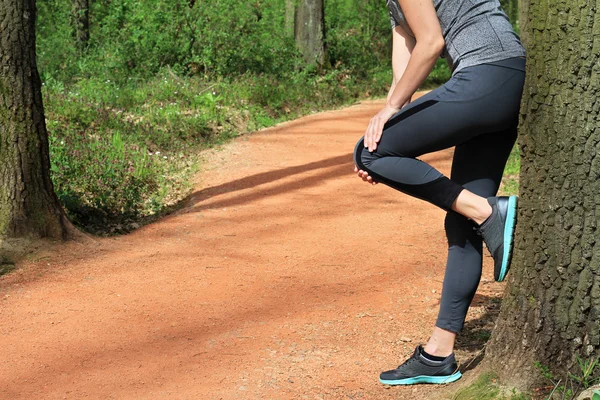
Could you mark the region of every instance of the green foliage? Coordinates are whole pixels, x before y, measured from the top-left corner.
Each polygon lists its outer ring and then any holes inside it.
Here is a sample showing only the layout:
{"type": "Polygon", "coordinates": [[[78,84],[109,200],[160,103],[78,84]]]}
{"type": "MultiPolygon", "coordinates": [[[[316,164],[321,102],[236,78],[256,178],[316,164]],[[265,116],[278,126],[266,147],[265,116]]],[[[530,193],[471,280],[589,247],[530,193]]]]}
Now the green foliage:
{"type": "Polygon", "coordinates": [[[559,394],[561,399],[572,400],[576,398],[579,393],[600,382],[600,360],[595,357],[584,359],[576,355],[578,369],[573,373],[569,373],[564,379],[556,377],[554,373],[551,372],[549,367],[536,361],[534,365],[542,377],[552,383],[554,387],[553,391],[559,394]]]}
{"type": "Polygon", "coordinates": [[[369,91],[375,95],[384,95],[391,78],[391,72],[377,74],[373,80],[358,81],[340,71],[332,71],[323,76],[308,77],[297,74],[292,81],[279,81],[267,76],[245,76],[229,81],[213,82],[200,78],[178,76],[166,69],[150,81],[132,80],[122,86],[108,80],[86,79],[73,84],[69,90],[52,79],[46,82],[44,88],[44,100],[49,133],[53,181],[58,195],[73,221],[86,230],[96,233],[116,233],[129,231],[142,221],[168,209],[191,192],[190,178],[197,169],[196,153],[201,148],[217,144],[235,136],[318,110],[352,102],[369,91]]]}
{"type": "Polygon", "coordinates": [[[512,150],[506,165],[502,181],[501,190],[500,190],[503,195],[518,195],[519,191],[519,182],[520,160],[520,155],[518,145],[515,145],[512,150]]]}
{"type": "Polygon", "coordinates": [[[360,78],[367,78],[371,70],[377,68],[383,64],[389,64],[389,57],[391,53],[391,28],[388,11],[383,2],[378,0],[330,0],[325,2],[327,44],[331,65],[352,71],[360,78]]]}
{"type": "Polygon", "coordinates": [[[493,374],[485,373],[480,375],[474,383],[467,387],[461,389],[452,395],[451,399],[454,400],[529,400],[531,397],[523,393],[519,393],[513,388],[509,393],[497,383],[497,377],[493,374]]]}
{"type": "Polygon", "coordinates": [[[586,389],[595,384],[600,382],[600,377],[595,373],[596,369],[599,365],[599,359],[595,358],[583,359],[577,356],[577,361],[579,369],[576,374],[569,374],[570,379],[577,383],[578,387],[586,389]]]}
{"type": "Polygon", "coordinates": [[[545,365],[537,361],[534,361],[534,366],[538,371],[543,378],[552,381],[554,380],[554,376],[547,365],[545,365]]]}
{"type": "MultiPolygon", "coordinates": [[[[331,69],[323,70],[303,63],[293,41],[284,30],[285,0],[266,0],[251,2],[191,0],[159,0],[152,2],[137,0],[113,0],[106,2],[90,2],[90,39],[85,49],[77,49],[71,24],[71,0],[38,0],[38,63],[44,87],[44,101],[50,136],[52,178],[58,195],[73,220],[85,229],[98,233],[125,232],[140,221],[167,210],[190,192],[189,179],[196,169],[198,150],[240,134],[313,112],[353,102],[360,98],[385,95],[392,80],[390,61],[391,29],[385,3],[378,0],[331,0],[326,2],[327,45],[331,69]]],[[[440,83],[450,76],[446,63],[441,61],[431,75],[431,82],[440,83]]]]}

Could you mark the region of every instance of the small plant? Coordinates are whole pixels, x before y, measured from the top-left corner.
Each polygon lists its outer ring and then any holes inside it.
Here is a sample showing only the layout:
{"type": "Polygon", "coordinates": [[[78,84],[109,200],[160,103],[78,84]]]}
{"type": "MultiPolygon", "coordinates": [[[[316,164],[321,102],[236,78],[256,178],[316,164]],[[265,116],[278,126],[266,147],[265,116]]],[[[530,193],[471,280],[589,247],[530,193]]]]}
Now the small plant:
{"type": "Polygon", "coordinates": [[[577,390],[584,389],[584,390],[597,383],[600,382],[600,377],[594,377],[594,373],[599,364],[599,360],[596,358],[592,358],[584,360],[577,356],[577,361],[579,368],[578,374],[569,374],[570,378],[577,383],[577,390]]]}
{"type": "MultiPolygon", "coordinates": [[[[569,373],[563,384],[563,379],[556,380],[555,375],[550,371],[549,367],[536,361],[534,364],[544,379],[551,381],[554,387],[548,398],[550,398],[555,392],[561,394],[561,400],[572,400],[582,391],[592,386],[600,381],[600,377],[594,375],[599,364],[600,366],[600,361],[596,358],[583,359],[576,355],[578,370],[576,374],[569,373]]],[[[598,400],[600,400],[600,392],[598,392],[598,400]]]]}

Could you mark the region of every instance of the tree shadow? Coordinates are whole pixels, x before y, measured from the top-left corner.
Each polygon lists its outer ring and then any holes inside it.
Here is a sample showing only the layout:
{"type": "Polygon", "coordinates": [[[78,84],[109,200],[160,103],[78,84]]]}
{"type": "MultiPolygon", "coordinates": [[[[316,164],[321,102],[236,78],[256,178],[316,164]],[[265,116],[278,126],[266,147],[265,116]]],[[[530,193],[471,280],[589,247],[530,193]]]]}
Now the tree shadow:
{"type": "MultiPolygon", "coordinates": [[[[217,195],[220,195],[251,188],[293,176],[311,171],[343,165],[350,165],[352,162],[352,152],[345,155],[305,164],[261,173],[249,176],[218,185],[206,188],[195,192],[189,196],[187,202],[184,200],[187,206],[192,205],[217,195]]],[[[347,172],[350,174],[351,170],[347,172]]]]}
{"type": "MultiPolygon", "coordinates": [[[[195,192],[182,202],[184,207],[193,207],[193,212],[197,212],[202,210],[226,207],[245,204],[269,196],[273,196],[291,190],[296,190],[315,186],[320,184],[325,180],[352,174],[353,160],[353,152],[345,155],[305,164],[257,174],[200,190],[195,192]],[[204,202],[216,196],[252,188],[287,178],[292,176],[322,169],[329,169],[318,174],[279,184],[276,187],[244,194],[238,197],[231,198],[200,206],[195,206],[199,203],[204,202]]],[[[424,157],[424,161],[430,163],[441,162],[452,158],[447,152],[442,151],[429,154],[424,157]]]]}

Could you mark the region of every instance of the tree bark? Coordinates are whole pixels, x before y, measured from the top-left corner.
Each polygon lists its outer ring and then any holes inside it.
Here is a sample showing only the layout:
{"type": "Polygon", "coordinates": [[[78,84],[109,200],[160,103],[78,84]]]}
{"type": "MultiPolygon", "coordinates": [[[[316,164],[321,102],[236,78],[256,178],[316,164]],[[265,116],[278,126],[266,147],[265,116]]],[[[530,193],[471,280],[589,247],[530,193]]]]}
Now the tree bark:
{"type": "Polygon", "coordinates": [[[35,0],[0,0],[0,238],[49,237],[67,239],[77,235],[76,229],[70,224],[54,192],[49,172],[50,166],[48,140],[41,94],[41,85],[36,63],[35,44],[35,21],[36,15],[35,0]]]}
{"type": "Polygon", "coordinates": [[[323,65],[325,61],[325,46],[324,41],[325,35],[324,12],[324,4],[323,0],[299,0],[298,5],[295,24],[295,37],[298,47],[302,53],[306,62],[310,63],[315,62],[320,65],[323,65]]]}
{"type": "Polygon", "coordinates": [[[73,0],[72,8],[72,12],[74,28],[74,32],[76,43],[78,48],[82,49],[86,47],[90,37],[89,26],[89,0],[73,0]]]}
{"type": "Polygon", "coordinates": [[[600,236],[597,230],[600,223],[600,87],[600,0],[586,0],[576,3],[565,0],[522,0],[521,5],[521,35],[528,52],[527,75],[522,103],[519,140],[521,153],[520,200],[514,259],[500,315],[486,353],[486,362],[509,385],[527,387],[536,383],[535,361],[549,367],[555,376],[565,378],[567,371],[575,372],[576,355],[585,359],[600,355],[600,236]]]}

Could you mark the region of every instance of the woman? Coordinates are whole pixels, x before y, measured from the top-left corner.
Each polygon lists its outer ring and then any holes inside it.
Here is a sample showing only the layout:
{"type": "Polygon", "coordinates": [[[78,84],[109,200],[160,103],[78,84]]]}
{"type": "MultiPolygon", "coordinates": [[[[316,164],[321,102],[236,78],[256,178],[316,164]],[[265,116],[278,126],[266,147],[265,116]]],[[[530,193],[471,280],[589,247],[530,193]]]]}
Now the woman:
{"type": "Polygon", "coordinates": [[[447,211],[445,226],[449,249],[439,314],[432,336],[424,347],[418,346],[412,356],[396,369],[381,373],[380,380],[383,384],[448,383],[461,378],[453,352],[456,335],[463,327],[466,314],[480,281],[482,265],[482,238],[494,258],[495,279],[502,282],[509,268],[516,219],[517,197],[495,197],[506,162],[517,137],[518,114],[525,75],[525,50],[497,0],[388,0],[393,30],[393,68],[394,78],[385,106],[370,122],[363,139],[357,144],[354,155],[358,176],[372,184],[380,182],[405,193],[427,201],[447,211]],[[452,77],[446,84],[411,103],[410,98],[426,78],[441,55],[447,60],[452,71],[452,77]],[[454,146],[455,150],[450,179],[415,157],[454,146]]]}

